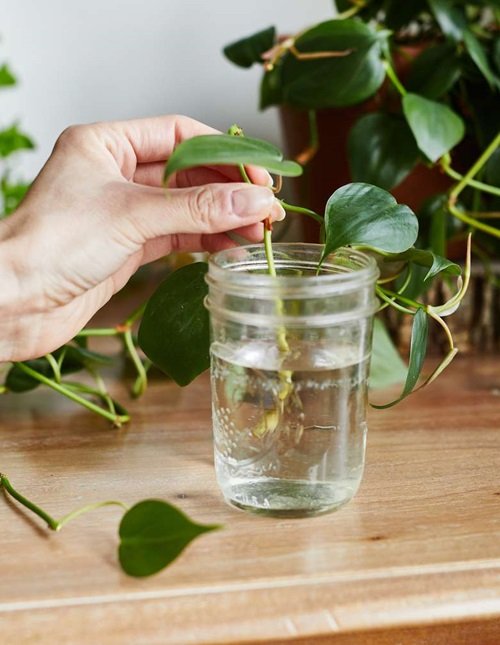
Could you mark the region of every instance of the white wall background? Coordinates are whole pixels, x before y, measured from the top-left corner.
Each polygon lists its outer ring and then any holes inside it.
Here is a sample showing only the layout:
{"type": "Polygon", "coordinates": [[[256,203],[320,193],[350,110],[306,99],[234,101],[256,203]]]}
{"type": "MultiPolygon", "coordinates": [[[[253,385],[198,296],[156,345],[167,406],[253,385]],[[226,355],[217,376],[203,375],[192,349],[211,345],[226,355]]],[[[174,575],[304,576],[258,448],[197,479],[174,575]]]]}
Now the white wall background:
{"type": "Polygon", "coordinates": [[[7,59],[21,81],[19,87],[4,90],[0,95],[0,126],[5,126],[13,119],[19,119],[25,131],[35,138],[37,151],[16,156],[14,174],[32,178],[47,157],[58,134],[69,124],[102,120],[121,119],[165,113],[184,113],[224,130],[235,120],[251,135],[265,137],[279,144],[280,136],[275,108],[259,114],[257,107],[260,69],[243,70],[235,67],[225,60],[221,52],[223,45],[274,24],[283,33],[292,33],[331,16],[333,12],[333,0],[14,0],[3,0],[0,25],[0,63],[7,59]]]}

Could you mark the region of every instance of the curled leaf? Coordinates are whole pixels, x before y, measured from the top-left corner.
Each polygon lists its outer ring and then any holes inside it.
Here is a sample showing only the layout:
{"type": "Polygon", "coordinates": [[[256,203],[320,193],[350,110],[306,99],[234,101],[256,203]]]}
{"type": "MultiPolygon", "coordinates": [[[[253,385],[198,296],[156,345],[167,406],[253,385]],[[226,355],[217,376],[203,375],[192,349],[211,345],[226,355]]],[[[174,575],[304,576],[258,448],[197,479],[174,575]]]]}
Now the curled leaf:
{"type": "Polygon", "coordinates": [[[459,276],[457,280],[457,291],[447,302],[442,305],[434,306],[427,306],[430,312],[441,317],[447,316],[453,314],[458,308],[467,291],[469,285],[471,272],[471,234],[469,234],[467,242],[467,249],[466,260],[463,277],[459,276]]]}
{"type": "Polygon", "coordinates": [[[411,393],[417,383],[421,373],[427,349],[428,333],[428,318],[426,312],[420,307],[414,316],[413,321],[410,346],[410,352],[408,370],[405,383],[401,395],[396,399],[389,403],[380,405],[376,404],[370,404],[377,409],[385,409],[393,406],[398,403],[411,393]]]}

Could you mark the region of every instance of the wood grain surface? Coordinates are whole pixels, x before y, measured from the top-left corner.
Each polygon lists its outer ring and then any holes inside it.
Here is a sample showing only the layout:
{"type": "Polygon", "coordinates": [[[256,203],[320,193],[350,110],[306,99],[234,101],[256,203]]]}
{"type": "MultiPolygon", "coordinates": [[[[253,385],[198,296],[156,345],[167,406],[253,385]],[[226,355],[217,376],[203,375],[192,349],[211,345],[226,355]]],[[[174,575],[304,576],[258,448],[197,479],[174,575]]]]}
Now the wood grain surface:
{"type": "Polygon", "coordinates": [[[377,645],[397,644],[498,645],[500,640],[500,374],[498,358],[460,360],[430,389],[422,391],[394,409],[370,412],[366,475],[356,499],[335,514],[304,520],[278,520],[249,515],[226,506],[218,492],[213,471],[208,379],[205,374],[185,390],[165,381],[154,382],[144,398],[131,404],[132,424],[118,431],[48,391],[0,398],[0,469],[9,475],[13,485],[58,517],[80,505],[106,499],[119,499],[128,504],[150,497],[168,499],[200,522],[224,524],[225,529],[196,539],[170,568],[152,578],[139,580],[127,577],[117,566],[117,530],[121,511],[111,506],[79,519],[55,535],[5,497],[0,496],[0,643],[99,643],[209,643],[281,642],[377,645]]]}

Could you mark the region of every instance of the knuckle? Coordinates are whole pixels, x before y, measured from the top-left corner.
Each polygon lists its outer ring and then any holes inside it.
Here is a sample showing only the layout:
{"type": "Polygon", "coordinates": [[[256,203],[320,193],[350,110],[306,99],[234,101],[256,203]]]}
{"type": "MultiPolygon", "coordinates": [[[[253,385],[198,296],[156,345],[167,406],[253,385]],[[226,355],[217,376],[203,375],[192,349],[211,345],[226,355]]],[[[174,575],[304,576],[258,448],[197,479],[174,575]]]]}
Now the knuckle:
{"type": "Polygon", "coordinates": [[[221,220],[221,215],[227,214],[227,205],[225,193],[222,191],[218,191],[205,187],[194,193],[192,200],[191,207],[192,214],[198,226],[205,232],[211,232],[216,228],[217,222],[221,220]]]}
{"type": "Polygon", "coordinates": [[[90,126],[84,125],[72,125],[63,130],[63,131],[58,138],[56,143],[56,147],[78,147],[82,145],[88,137],[90,126]]]}

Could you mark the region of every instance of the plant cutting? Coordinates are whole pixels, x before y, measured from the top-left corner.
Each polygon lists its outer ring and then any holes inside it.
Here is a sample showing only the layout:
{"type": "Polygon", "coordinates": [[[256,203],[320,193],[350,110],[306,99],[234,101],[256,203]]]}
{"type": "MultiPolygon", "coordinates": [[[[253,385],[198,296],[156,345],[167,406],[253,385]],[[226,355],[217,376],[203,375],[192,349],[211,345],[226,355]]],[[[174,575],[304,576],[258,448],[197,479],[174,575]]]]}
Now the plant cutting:
{"type": "Polygon", "coordinates": [[[246,69],[257,63],[264,69],[260,89],[260,107],[281,106],[288,148],[297,154],[297,160],[311,164],[301,194],[315,210],[322,210],[331,192],[346,181],[367,182],[393,192],[397,198],[415,207],[420,225],[417,246],[443,256],[457,248],[462,252],[468,232],[473,232],[472,252],[487,268],[500,249],[499,183],[500,173],[500,136],[498,115],[500,111],[500,7],[497,1],[423,0],[402,3],[395,0],[337,0],[335,17],[281,38],[273,26],[226,46],[224,53],[231,62],[246,69]],[[310,132],[299,143],[297,130],[301,128],[310,132]]]}
{"type": "Polygon", "coordinates": [[[150,499],[141,501],[130,508],[121,501],[111,500],[90,504],[69,513],[58,520],[50,515],[38,505],[21,494],[12,484],[6,474],[0,473],[0,487],[6,495],[10,496],[45,522],[50,531],[58,532],[70,522],[90,512],[109,506],[117,506],[125,511],[119,526],[119,537],[118,558],[120,565],[124,572],[133,577],[146,577],[158,572],[170,564],[192,540],[204,533],[220,528],[215,525],[201,525],[193,522],[175,507],[161,500],[150,499]]]}

